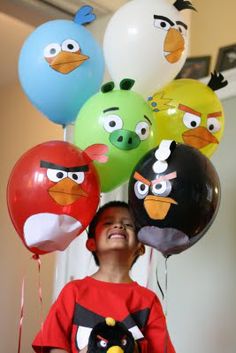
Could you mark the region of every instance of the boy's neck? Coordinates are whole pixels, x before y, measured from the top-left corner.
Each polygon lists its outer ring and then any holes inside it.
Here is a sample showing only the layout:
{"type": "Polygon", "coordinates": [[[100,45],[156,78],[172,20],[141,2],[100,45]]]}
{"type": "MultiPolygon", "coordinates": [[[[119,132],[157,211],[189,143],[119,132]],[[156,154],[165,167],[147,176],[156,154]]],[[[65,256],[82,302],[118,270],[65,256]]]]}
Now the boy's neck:
{"type": "Polygon", "coordinates": [[[96,273],[93,274],[92,277],[98,280],[106,282],[115,283],[129,283],[133,282],[129,274],[129,271],[126,266],[123,267],[115,265],[109,264],[111,265],[106,264],[105,266],[101,265],[96,273]]]}

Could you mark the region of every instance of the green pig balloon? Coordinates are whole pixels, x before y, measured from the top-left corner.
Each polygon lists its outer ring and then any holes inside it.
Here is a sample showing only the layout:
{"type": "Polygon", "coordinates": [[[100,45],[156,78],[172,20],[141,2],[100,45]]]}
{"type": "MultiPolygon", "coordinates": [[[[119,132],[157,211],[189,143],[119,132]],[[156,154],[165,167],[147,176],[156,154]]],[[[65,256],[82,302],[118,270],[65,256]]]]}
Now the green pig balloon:
{"type": "Polygon", "coordinates": [[[136,81],[129,79],[123,79],[120,84],[120,89],[114,89],[114,82],[109,82],[103,85],[100,92],[93,96],[84,104],[77,117],[75,123],[74,144],[84,150],[88,145],[101,143],[107,145],[109,149],[108,156],[108,162],[102,165],[97,162],[96,166],[100,179],[102,192],[107,192],[117,187],[129,179],[133,169],[142,156],[156,145],[156,124],[152,110],[142,96],[131,90],[136,81]]]}

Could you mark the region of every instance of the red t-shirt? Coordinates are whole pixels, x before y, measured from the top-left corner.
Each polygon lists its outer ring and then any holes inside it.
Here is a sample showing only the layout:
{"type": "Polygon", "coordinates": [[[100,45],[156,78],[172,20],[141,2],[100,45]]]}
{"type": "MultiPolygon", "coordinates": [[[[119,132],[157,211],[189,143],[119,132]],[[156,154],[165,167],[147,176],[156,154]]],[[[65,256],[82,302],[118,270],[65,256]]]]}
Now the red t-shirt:
{"type": "Polygon", "coordinates": [[[33,348],[37,353],[46,352],[48,348],[56,348],[65,350],[72,353],[78,353],[81,349],[87,345],[89,335],[94,325],[101,321],[107,317],[112,317],[118,321],[122,321],[132,333],[138,343],[142,353],[164,353],[166,343],[168,353],[175,353],[167,331],[165,317],[163,313],[161,305],[155,293],[148,289],[141,286],[136,282],[128,283],[112,283],[99,281],[90,277],[87,277],[81,280],[76,280],[69,283],[62,290],[56,301],[51,308],[43,327],[43,331],[40,331],[33,342],[33,348]]]}

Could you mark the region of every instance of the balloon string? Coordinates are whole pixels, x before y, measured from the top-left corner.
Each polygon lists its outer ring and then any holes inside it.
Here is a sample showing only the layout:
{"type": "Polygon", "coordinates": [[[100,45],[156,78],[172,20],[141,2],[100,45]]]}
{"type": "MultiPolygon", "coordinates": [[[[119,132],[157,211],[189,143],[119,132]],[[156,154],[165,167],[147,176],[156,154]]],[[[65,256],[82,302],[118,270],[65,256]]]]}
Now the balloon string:
{"type": "Polygon", "coordinates": [[[164,345],[165,349],[164,352],[167,353],[168,347],[168,338],[167,321],[167,311],[168,303],[167,299],[168,281],[168,270],[167,263],[168,257],[165,257],[165,299],[164,312],[166,320],[165,335],[165,341],[164,345]]]}
{"type": "Polygon", "coordinates": [[[42,293],[41,276],[41,260],[38,254],[34,254],[32,257],[32,259],[36,260],[38,264],[38,294],[40,305],[40,310],[41,334],[41,353],[43,352],[43,325],[44,327],[43,320],[43,297],[42,293]]]}
{"type": "MultiPolygon", "coordinates": [[[[157,284],[162,296],[162,299],[164,303],[164,314],[167,322],[167,299],[168,281],[168,270],[167,263],[168,257],[165,257],[165,269],[164,273],[165,279],[165,284],[164,291],[163,291],[158,278],[158,267],[156,267],[156,276],[157,284]]],[[[164,348],[164,353],[167,353],[168,345],[168,334],[167,323],[166,321],[165,329],[164,348]]]]}
{"type": "Polygon", "coordinates": [[[156,278],[157,284],[162,296],[162,300],[164,300],[165,296],[159,281],[158,276],[158,267],[156,267],[156,278]]]}
{"type": "MultiPolygon", "coordinates": [[[[19,328],[18,333],[18,353],[22,352],[21,351],[22,336],[23,326],[24,315],[25,297],[25,276],[24,274],[22,281],[21,289],[20,312],[19,328]]],[[[38,254],[34,254],[31,259],[37,260],[38,266],[38,293],[40,304],[40,311],[41,331],[41,337],[44,337],[43,336],[43,298],[42,294],[41,277],[41,262],[40,258],[38,254]]],[[[43,353],[43,339],[41,338],[41,353],[43,353]]]]}
{"type": "Polygon", "coordinates": [[[164,295],[165,299],[165,308],[164,312],[166,317],[167,317],[167,298],[168,282],[168,273],[167,262],[168,258],[166,256],[165,258],[165,297],[164,295]]]}
{"type": "Polygon", "coordinates": [[[67,141],[67,132],[66,125],[64,125],[62,126],[63,130],[63,141],[67,141]]]}
{"type": "Polygon", "coordinates": [[[18,339],[18,353],[20,353],[21,349],[22,330],[23,326],[24,310],[24,302],[25,284],[25,276],[24,276],[22,281],[21,290],[21,297],[20,314],[19,326],[18,339]]]}
{"type": "Polygon", "coordinates": [[[152,260],[153,256],[153,248],[151,248],[150,251],[149,259],[148,264],[148,273],[147,277],[146,288],[147,288],[149,283],[151,271],[152,260]]]}

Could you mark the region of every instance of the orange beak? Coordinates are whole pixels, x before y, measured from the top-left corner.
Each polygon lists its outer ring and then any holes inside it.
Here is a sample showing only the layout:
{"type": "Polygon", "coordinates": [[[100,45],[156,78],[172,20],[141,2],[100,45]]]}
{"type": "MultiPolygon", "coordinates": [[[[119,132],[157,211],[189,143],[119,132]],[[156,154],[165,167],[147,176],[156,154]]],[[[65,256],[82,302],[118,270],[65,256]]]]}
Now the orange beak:
{"type": "Polygon", "coordinates": [[[192,129],[185,131],[182,135],[183,140],[185,144],[189,145],[198,149],[200,149],[208,145],[209,144],[214,143],[218,144],[219,142],[217,138],[213,135],[204,127],[201,127],[201,126],[194,129],[192,129]]]}
{"type": "Polygon", "coordinates": [[[81,197],[87,197],[88,195],[81,187],[81,186],[70,179],[69,178],[65,178],[53,186],[48,190],[49,194],[55,202],[62,206],[66,206],[71,204],[78,200],[81,197]]]}
{"type": "Polygon", "coordinates": [[[152,195],[148,195],[145,199],[144,202],[144,206],[147,213],[150,218],[156,220],[162,220],[166,217],[171,206],[171,204],[177,204],[177,203],[174,199],[166,197],[161,197],[152,195]]]}
{"type": "Polygon", "coordinates": [[[165,56],[166,60],[170,63],[173,64],[179,61],[185,48],[185,42],[183,37],[177,29],[173,28],[171,28],[167,33],[164,44],[164,48],[165,56]]]}
{"type": "Polygon", "coordinates": [[[67,74],[74,70],[78,67],[85,61],[89,59],[89,57],[85,55],[81,54],[81,52],[80,51],[71,53],[72,52],[68,52],[62,51],[52,60],[51,58],[46,59],[52,68],[57,71],[63,74],[67,74]]]}

